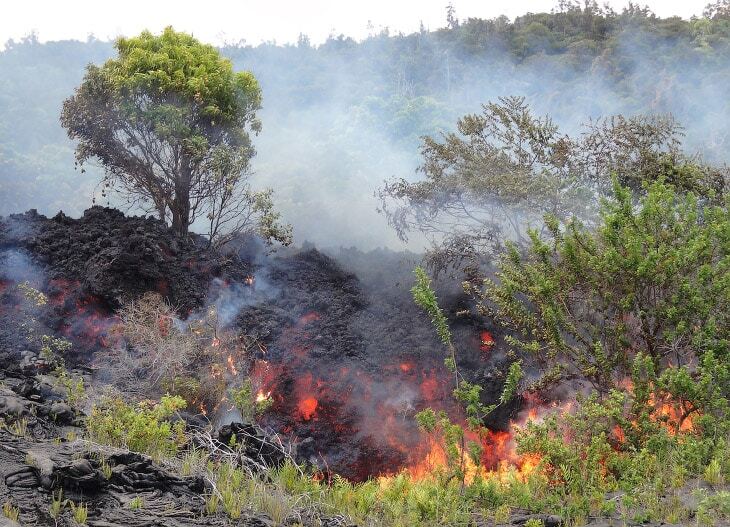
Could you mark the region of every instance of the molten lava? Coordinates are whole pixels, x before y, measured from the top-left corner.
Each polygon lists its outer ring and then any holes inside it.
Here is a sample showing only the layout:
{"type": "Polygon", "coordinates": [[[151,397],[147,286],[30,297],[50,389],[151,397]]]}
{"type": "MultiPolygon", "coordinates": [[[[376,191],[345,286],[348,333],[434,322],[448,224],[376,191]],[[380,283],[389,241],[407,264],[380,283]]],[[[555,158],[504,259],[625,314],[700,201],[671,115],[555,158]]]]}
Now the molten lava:
{"type": "Polygon", "coordinates": [[[318,401],[313,397],[309,397],[302,400],[298,403],[298,408],[300,413],[302,417],[305,421],[311,419],[317,409],[318,405],[318,401]]]}
{"type": "Polygon", "coordinates": [[[480,332],[480,350],[484,352],[489,352],[494,347],[495,343],[494,337],[491,332],[485,330],[480,332]]]}

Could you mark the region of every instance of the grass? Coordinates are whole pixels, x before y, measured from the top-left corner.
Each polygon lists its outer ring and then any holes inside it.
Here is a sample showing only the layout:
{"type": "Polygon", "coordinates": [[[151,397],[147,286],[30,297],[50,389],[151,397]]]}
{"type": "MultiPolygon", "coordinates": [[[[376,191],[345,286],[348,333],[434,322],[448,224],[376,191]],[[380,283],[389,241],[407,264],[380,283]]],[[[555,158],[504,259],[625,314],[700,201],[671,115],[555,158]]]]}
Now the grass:
{"type": "MultiPolygon", "coordinates": [[[[465,486],[449,467],[436,468],[427,478],[415,479],[406,473],[355,484],[335,476],[327,481],[316,481],[312,474],[291,462],[258,475],[224,460],[215,459],[207,450],[195,447],[181,438],[181,433],[166,420],[181,402],[167,398],[162,403],[132,406],[120,401],[108,402],[89,417],[88,424],[92,440],[158,455],[170,466],[176,466],[182,476],[204,476],[211,484],[204,507],[206,515],[225,515],[234,521],[251,512],[265,513],[277,524],[311,523],[316,518],[338,516],[363,527],[391,527],[451,525],[469,525],[485,520],[498,524],[507,522],[514,510],[560,515],[567,527],[584,525],[589,518],[607,518],[620,523],[665,522],[678,523],[695,520],[702,526],[730,515],[730,493],[722,493],[722,486],[730,476],[730,431],[708,420],[694,431],[674,435],[659,423],[647,420],[640,426],[624,420],[625,436],[635,442],[618,443],[611,435],[616,417],[625,406],[625,400],[588,399],[581,401],[574,413],[544,418],[542,422],[528,424],[515,435],[518,452],[538,460],[532,471],[506,467],[493,472],[481,471],[465,486]],[[702,505],[696,515],[683,506],[678,494],[691,482],[700,478],[713,487],[698,500],[702,505]],[[712,436],[702,430],[714,430],[712,436]]],[[[143,507],[140,496],[129,502],[130,509],[143,507]]],[[[112,469],[100,459],[100,468],[108,478],[112,469]]],[[[54,497],[58,514],[64,500],[54,497]]]]}
{"type": "Polygon", "coordinates": [[[76,505],[73,501],[69,501],[70,506],[74,520],[78,525],[85,525],[88,517],[88,509],[87,505],[82,502],[76,505]]]}
{"type": "Polygon", "coordinates": [[[17,522],[19,519],[20,511],[18,507],[13,505],[11,501],[5,501],[2,507],[2,511],[4,516],[12,521],[17,522]]]}
{"type": "Polygon", "coordinates": [[[52,501],[49,507],[49,514],[54,520],[58,519],[65,506],[65,502],[63,498],[63,490],[59,489],[58,493],[54,492],[52,494],[52,501]]]}
{"type": "Polygon", "coordinates": [[[26,437],[28,432],[28,423],[27,419],[23,417],[15,420],[12,424],[3,423],[3,425],[7,431],[14,435],[18,437],[26,437]]]}

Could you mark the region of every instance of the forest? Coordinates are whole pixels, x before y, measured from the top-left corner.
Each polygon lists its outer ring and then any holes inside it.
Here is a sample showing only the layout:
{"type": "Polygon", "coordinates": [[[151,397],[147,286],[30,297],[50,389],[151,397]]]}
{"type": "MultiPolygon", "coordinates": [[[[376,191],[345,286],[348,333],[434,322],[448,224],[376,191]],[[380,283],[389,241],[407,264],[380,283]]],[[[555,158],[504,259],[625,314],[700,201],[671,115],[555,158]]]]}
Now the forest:
{"type": "Polygon", "coordinates": [[[217,48],[175,28],[103,40],[41,42],[35,34],[5,44],[0,60],[0,526],[232,525],[317,527],[729,525],[730,507],[730,172],[726,148],[730,138],[730,1],[718,0],[693,19],[663,18],[635,3],[619,10],[595,3],[560,0],[551,12],[489,19],[462,18],[450,3],[442,27],[403,35],[382,27],[360,41],[335,33],[316,46],[302,33],[296,44],[231,42],[217,48]]]}

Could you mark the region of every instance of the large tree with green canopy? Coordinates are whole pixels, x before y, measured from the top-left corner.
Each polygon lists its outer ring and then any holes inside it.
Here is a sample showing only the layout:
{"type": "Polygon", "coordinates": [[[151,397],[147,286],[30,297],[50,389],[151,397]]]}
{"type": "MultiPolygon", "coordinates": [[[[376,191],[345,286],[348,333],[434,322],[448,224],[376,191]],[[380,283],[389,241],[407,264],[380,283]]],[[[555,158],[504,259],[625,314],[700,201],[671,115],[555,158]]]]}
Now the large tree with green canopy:
{"type": "Polygon", "coordinates": [[[60,120],[71,138],[78,140],[76,155],[80,164],[96,158],[105,169],[104,187],[118,190],[133,204],[155,212],[163,220],[168,220],[179,234],[187,234],[189,226],[198,218],[207,218],[210,234],[212,240],[223,233],[255,227],[267,237],[286,242],[290,239],[290,229],[278,223],[278,216],[272,210],[271,191],[253,192],[248,184],[249,164],[255,153],[250,136],[262,128],[256,114],[261,106],[261,90],[252,72],[235,72],[230,61],[222,57],[215,47],[201,43],[191,36],[168,27],[158,36],[146,31],[133,38],[119,38],[114,45],[119,55],[100,66],[89,65],[85,77],[73,96],[64,102],[60,120]]]}

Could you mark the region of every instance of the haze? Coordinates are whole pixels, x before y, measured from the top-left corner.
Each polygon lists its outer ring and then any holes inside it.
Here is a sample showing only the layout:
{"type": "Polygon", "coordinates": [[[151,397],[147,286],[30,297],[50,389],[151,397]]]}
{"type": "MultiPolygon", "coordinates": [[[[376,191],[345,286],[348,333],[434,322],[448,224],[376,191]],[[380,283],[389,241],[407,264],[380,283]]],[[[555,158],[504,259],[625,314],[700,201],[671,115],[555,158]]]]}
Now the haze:
{"type": "MultiPolygon", "coordinates": [[[[158,31],[168,25],[194,34],[198,38],[219,45],[245,40],[248,44],[257,44],[263,41],[275,41],[280,44],[296,41],[300,34],[308,35],[313,43],[322,43],[330,34],[343,34],[359,39],[387,27],[393,32],[409,33],[418,29],[420,21],[428,30],[443,26],[447,0],[423,0],[352,2],[329,0],[313,0],[309,2],[283,1],[210,0],[204,3],[188,0],[169,1],[129,0],[121,3],[92,0],[76,0],[61,2],[32,0],[21,2],[15,1],[4,4],[4,15],[0,20],[0,43],[36,32],[40,41],[72,39],[84,40],[90,35],[103,40],[137,33],[144,29],[158,31]]],[[[491,18],[503,15],[513,18],[528,12],[548,12],[556,6],[555,0],[516,0],[510,1],[454,0],[453,5],[459,18],[464,19],[471,17],[491,18]]],[[[688,18],[702,13],[707,0],[653,0],[645,3],[660,17],[678,16],[688,18]]],[[[627,2],[613,0],[606,3],[619,11],[627,2]]]]}

